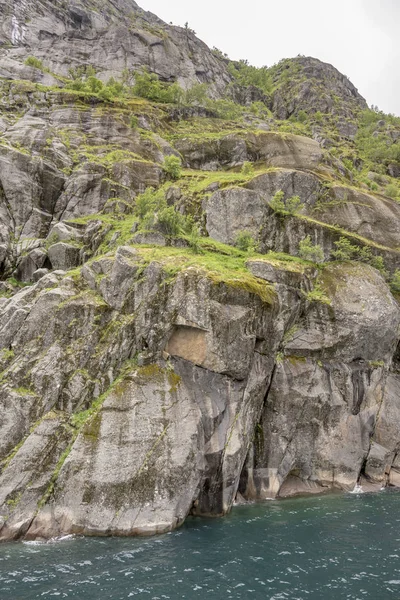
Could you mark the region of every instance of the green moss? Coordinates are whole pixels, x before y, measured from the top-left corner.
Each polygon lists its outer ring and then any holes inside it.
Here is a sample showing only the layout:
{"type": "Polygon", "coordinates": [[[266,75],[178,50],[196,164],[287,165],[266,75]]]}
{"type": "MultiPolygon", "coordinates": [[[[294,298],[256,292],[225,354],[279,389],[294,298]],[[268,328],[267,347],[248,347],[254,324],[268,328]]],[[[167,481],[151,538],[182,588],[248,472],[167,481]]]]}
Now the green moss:
{"type": "Polygon", "coordinates": [[[71,451],[74,441],[75,443],[76,435],[74,435],[71,442],[61,455],[54,470],[48,486],[45,492],[42,497],[39,501],[37,507],[37,512],[46,504],[52,494],[60,472],[63,466],[71,451]]]}
{"type": "Polygon", "coordinates": [[[201,254],[195,255],[181,249],[168,247],[150,248],[137,246],[137,250],[147,264],[153,261],[159,261],[168,275],[175,277],[180,272],[190,267],[196,267],[206,277],[215,284],[223,284],[259,296],[261,300],[269,304],[275,302],[276,294],[273,286],[251,274],[246,267],[246,261],[250,255],[236,250],[236,255],[233,251],[223,255],[216,252],[205,251],[201,254]]]}
{"type": "Polygon", "coordinates": [[[376,361],[369,361],[369,365],[373,368],[381,368],[385,366],[385,362],[383,360],[380,360],[376,361]]]}
{"type": "Polygon", "coordinates": [[[37,396],[37,394],[32,390],[28,388],[22,387],[17,387],[19,388],[14,388],[13,391],[17,394],[21,396],[37,396]]]}
{"type": "Polygon", "coordinates": [[[29,436],[31,432],[30,430],[29,434],[24,437],[23,438],[13,449],[4,460],[2,463],[2,469],[5,470],[11,461],[15,456],[18,452],[25,442],[28,436],[29,436]]]}
{"type": "Polygon", "coordinates": [[[283,337],[283,343],[286,344],[291,341],[296,333],[299,329],[299,325],[295,324],[286,331],[283,337]]]}
{"type": "Polygon", "coordinates": [[[317,302],[322,304],[331,305],[331,300],[322,286],[320,282],[316,282],[312,290],[304,294],[306,298],[309,302],[317,302]]]}
{"type": "Polygon", "coordinates": [[[147,381],[146,380],[161,382],[164,378],[165,370],[158,365],[154,363],[154,364],[145,365],[137,368],[136,373],[137,377],[142,380],[142,384],[146,385],[147,381]]]}
{"type": "MultiPolygon", "coordinates": [[[[91,418],[87,420],[82,428],[82,432],[85,439],[90,441],[96,444],[99,438],[102,420],[102,415],[100,411],[93,413],[91,418]]],[[[118,387],[114,388],[114,394],[118,388],[117,388],[118,387]]]]}
{"type": "Polygon", "coordinates": [[[293,355],[289,356],[286,356],[285,359],[290,362],[290,364],[294,366],[300,363],[300,364],[308,362],[306,357],[296,356],[291,356],[293,355]]]}
{"type": "Polygon", "coordinates": [[[14,350],[10,349],[4,349],[0,351],[0,360],[8,361],[13,359],[15,357],[15,353],[14,350]]]}
{"type": "Polygon", "coordinates": [[[101,308],[105,309],[109,307],[108,306],[103,299],[101,295],[90,289],[85,289],[80,292],[74,295],[69,297],[58,304],[57,310],[61,310],[67,306],[77,302],[85,304],[87,303],[94,304],[97,308],[101,308]]]}
{"type": "Polygon", "coordinates": [[[181,383],[181,377],[172,370],[168,370],[167,376],[170,387],[170,393],[175,393],[180,385],[181,383]]]}
{"type": "Polygon", "coordinates": [[[7,499],[6,504],[10,509],[11,510],[15,510],[15,509],[18,505],[20,502],[22,495],[22,491],[15,493],[10,497],[7,499]]]}

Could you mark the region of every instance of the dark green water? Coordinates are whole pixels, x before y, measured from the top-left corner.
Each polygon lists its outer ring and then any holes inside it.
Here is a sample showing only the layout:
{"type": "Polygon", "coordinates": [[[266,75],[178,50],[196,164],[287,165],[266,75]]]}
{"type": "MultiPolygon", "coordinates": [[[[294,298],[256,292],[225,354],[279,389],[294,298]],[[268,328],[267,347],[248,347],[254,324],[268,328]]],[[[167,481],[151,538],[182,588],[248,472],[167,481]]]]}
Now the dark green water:
{"type": "Polygon", "coordinates": [[[129,598],[142,598],[146,600],[177,599],[208,599],[212,600],[245,599],[282,600],[368,599],[379,600],[400,598],[400,492],[387,491],[376,494],[342,495],[298,499],[237,507],[226,519],[214,520],[191,519],[179,531],[159,537],[140,539],[70,539],[46,544],[20,543],[0,545],[0,600],[30,600],[38,598],[74,598],[82,600],[125,600],[129,598]]]}

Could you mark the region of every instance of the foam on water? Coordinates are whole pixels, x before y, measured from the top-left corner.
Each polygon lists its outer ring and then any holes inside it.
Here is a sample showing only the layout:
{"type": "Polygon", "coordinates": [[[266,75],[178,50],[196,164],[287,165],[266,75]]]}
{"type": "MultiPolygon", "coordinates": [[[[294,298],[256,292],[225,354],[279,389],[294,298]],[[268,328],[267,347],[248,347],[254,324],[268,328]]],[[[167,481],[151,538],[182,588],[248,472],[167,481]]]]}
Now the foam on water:
{"type": "Polygon", "coordinates": [[[73,535],[65,535],[63,536],[55,537],[48,540],[33,540],[25,541],[21,542],[25,545],[30,546],[39,546],[58,543],[73,539],[76,537],[73,535]]]}
{"type": "Polygon", "coordinates": [[[362,486],[357,483],[353,489],[353,490],[348,493],[352,494],[363,494],[364,492],[362,486]]]}

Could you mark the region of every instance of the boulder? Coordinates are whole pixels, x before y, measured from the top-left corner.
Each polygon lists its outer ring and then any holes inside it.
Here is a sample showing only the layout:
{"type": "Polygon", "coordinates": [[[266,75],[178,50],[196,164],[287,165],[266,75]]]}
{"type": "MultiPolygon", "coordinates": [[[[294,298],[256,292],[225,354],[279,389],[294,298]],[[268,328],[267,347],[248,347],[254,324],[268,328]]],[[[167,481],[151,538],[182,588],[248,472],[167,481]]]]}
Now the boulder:
{"type": "Polygon", "coordinates": [[[80,263],[80,251],[79,247],[63,242],[59,242],[49,247],[48,252],[48,257],[53,269],[69,270],[79,265],[80,263]]]}

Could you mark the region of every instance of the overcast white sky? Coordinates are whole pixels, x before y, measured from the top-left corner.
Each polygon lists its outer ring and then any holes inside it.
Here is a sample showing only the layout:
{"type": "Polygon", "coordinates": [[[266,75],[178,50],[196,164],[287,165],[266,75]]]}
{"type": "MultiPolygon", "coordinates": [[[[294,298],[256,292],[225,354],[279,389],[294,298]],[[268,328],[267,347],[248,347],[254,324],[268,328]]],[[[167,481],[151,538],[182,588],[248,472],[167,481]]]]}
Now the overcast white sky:
{"type": "Polygon", "coordinates": [[[215,46],[234,59],[247,58],[250,63],[258,66],[274,64],[282,58],[291,57],[301,54],[315,57],[332,64],[349,77],[369,104],[377,105],[382,110],[400,115],[400,0],[290,0],[240,0],[199,0],[195,1],[171,0],[137,0],[141,7],[154,13],[167,22],[182,26],[187,21],[201,39],[211,47],[215,46]]]}

